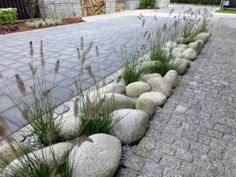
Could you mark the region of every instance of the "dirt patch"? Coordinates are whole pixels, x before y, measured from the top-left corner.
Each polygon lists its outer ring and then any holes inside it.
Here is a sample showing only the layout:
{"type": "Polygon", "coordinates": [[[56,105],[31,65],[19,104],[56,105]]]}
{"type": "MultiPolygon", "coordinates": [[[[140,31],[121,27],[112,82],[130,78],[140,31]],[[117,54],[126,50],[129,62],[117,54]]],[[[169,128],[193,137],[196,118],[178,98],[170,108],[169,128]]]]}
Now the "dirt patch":
{"type": "MultiPolygon", "coordinates": [[[[13,33],[28,31],[30,31],[38,29],[42,29],[47,28],[54,27],[56,26],[49,26],[36,28],[32,28],[26,25],[26,22],[28,21],[19,21],[16,24],[12,25],[0,25],[0,35],[8,34],[13,33]]],[[[73,18],[69,18],[63,19],[63,24],[61,25],[56,25],[59,26],[65,25],[78,23],[85,22],[81,17],[71,17],[73,18]]]]}

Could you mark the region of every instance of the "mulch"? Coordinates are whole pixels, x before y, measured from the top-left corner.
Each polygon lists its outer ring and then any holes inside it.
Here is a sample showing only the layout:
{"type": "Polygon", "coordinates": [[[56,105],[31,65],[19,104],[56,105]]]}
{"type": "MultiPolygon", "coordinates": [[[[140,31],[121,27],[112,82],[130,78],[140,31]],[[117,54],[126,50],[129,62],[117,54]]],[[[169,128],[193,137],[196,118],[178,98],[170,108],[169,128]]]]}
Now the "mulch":
{"type": "MultiPolygon", "coordinates": [[[[4,35],[7,34],[20,32],[29,31],[40,29],[48,28],[52,27],[56,27],[54,26],[50,26],[35,28],[31,28],[26,25],[27,20],[23,20],[25,21],[17,21],[16,24],[12,25],[0,25],[1,28],[0,31],[0,35],[4,35]],[[5,27],[7,28],[11,27],[10,28],[14,27],[15,30],[8,30],[10,31],[1,30],[3,28],[5,27]]],[[[63,24],[61,25],[57,25],[55,26],[60,26],[65,25],[78,23],[85,22],[82,18],[83,17],[70,17],[72,18],[67,18],[63,19],[63,24]]]]}

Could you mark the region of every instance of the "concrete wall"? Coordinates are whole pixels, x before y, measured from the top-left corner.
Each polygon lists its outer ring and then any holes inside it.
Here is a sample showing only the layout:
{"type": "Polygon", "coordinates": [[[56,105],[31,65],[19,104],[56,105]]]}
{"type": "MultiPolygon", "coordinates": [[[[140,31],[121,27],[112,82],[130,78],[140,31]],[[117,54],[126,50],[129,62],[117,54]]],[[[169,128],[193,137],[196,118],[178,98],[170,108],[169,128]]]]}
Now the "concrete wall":
{"type": "Polygon", "coordinates": [[[77,16],[81,16],[82,14],[80,2],[80,0],[57,0],[56,2],[53,0],[38,0],[39,2],[39,10],[40,8],[41,17],[46,18],[61,18],[77,16]]]}
{"type": "Polygon", "coordinates": [[[170,3],[170,0],[157,0],[157,7],[161,8],[168,7],[170,3]]]}
{"type": "Polygon", "coordinates": [[[106,13],[108,14],[117,12],[116,11],[116,0],[106,0],[106,13]]]}
{"type": "Polygon", "coordinates": [[[139,6],[139,2],[140,4],[139,0],[125,0],[125,10],[133,10],[138,8],[139,6]]]}

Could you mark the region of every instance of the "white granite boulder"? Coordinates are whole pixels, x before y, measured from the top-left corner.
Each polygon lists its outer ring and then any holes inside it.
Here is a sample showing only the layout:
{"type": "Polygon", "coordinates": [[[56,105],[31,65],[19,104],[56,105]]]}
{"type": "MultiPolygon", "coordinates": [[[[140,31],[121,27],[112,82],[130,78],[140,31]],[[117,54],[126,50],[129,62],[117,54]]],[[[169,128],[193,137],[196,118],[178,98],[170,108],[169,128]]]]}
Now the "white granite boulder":
{"type": "Polygon", "coordinates": [[[21,155],[23,155],[24,152],[22,152],[22,148],[26,149],[27,147],[23,144],[18,144],[19,142],[10,144],[6,143],[5,144],[4,140],[0,146],[0,169],[3,168],[4,168],[8,165],[7,164],[5,160],[7,160],[7,162],[11,162],[12,161],[21,155]],[[14,149],[12,148],[13,146],[14,148],[14,149]]]}
{"type": "Polygon", "coordinates": [[[144,61],[146,62],[142,62],[138,67],[140,67],[142,72],[145,73],[151,73],[151,71],[152,67],[156,65],[157,63],[158,65],[158,61],[144,61]]]}
{"type": "Polygon", "coordinates": [[[64,139],[71,139],[75,138],[80,130],[80,122],[79,117],[75,117],[74,112],[74,102],[72,101],[66,103],[69,108],[70,108],[68,112],[66,112],[61,115],[60,115],[55,119],[55,123],[60,126],[60,131],[59,135],[64,139]]]}
{"type": "Polygon", "coordinates": [[[172,55],[175,57],[182,57],[182,54],[184,50],[186,50],[185,48],[183,51],[183,49],[176,47],[178,48],[174,48],[172,51],[172,55]]]}
{"type": "Polygon", "coordinates": [[[207,32],[204,32],[199,34],[194,38],[197,40],[202,40],[204,44],[208,41],[211,35],[211,34],[207,32]]]}
{"type": "Polygon", "coordinates": [[[165,44],[165,48],[173,49],[174,48],[178,45],[177,44],[175,41],[169,41],[165,44]]]}
{"type": "Polygon", "coordinates": [[[148,84],[144,82],[138,81],[139,82],[134,82],[126,86],[126,95],[132,98],[138,97],[143,93],[148,92],[152,89],[151,88],[148,84]]]}
{"type": "Polygon", "coordinates": [[[183,51],[187,49],[188,47],[189,49],[188,45],[184,44],[179,44],[178,43],[177,48],[179,48],[183,51]]]}
{"type": "Polygon", "coordinates": [[[203,46],[203,44],[202,40],[198,40],[196,41],[191,43],[190,42],[188,46],[197,52],[198,55],[200,53],[203,46]]]}
{"type": "Polygon", "coordinates": [[[90,95],[90,98],[85,100],[84,102],[91,108],[88,109],[92,110],[96,110],[98,105],[111,111],[111,112],[118,109],[129,108],[134,108],[135,106],[135,100],[127,96],[121,94],[115,93],[107,93],[99,95],[95,96],[95,94],[92,98],[90,95]]]}
{"type": "Polygon", "coordinates": [[[197,52],[191,48],[186,49],[182,54],[182,57],[188,59],[192,61],[196,59],[197,57],[197,52]]]}
{"type": "Polygon", "coordinates": [[[145,132],[148,125],[149,118],[147,114],[143,111],[142,110],[128,109],[119,109],[121,110],[114,111],[112,114],[114,122],[117,122],[113,128],[113,134],[120,140],[122,144],[130,144],[135,142],[142,138],[145,132]]]}
{"type": "Polygon", "coordinates": [[[113,177],[119,165],[121,157],[122,150],[121,143],[116,137],[110,135],[104,134],[95,134],[88,137],[91,140],[83,142],[80,146],[75,146],[72,150],[69,155],[69,161],[73,168],[72,177],[113,177]]]}
{"type": "Polygon", "coordinates": [[[125,91],[125,85],[121,83],[111,83],[99,89],[99,91],[101,94],[106,93],[114,93],[123,94],[125,91]]]}
{"type": "Polygon", "coordinates": [[[175,57],[182,57],[182,53],[187,49],[188,49],[188,46],[184,44],[178,44],[177,47],[175,47],[172,51],[172,55],[175,57]]]}
{"type": "Polygon", "coordinates": [[[25,164],[31,161],[36,161],[34,160],[45,162],[49,165],[49,168],[53,169],[57,165],[63,164],[64,163],[68,153],[72,149],[74,145],[71,143],[59,143],[43,148],[44,149],[40,149],[22,157],[21,160],[17,159],[16,159],[9,164],[5,169],[3,173],[4,174],[7,176],[9,175],[14,176],[17,172],[23,168],[22,164],[25,164]],[[11,169],[14,168],[14,170],[11,169]]]}
{"type": "Polygon", "coordinates": [[[171,82],[171,87],[174,88],[177,86],[178,82],[178,75],[177,71],[173,70],[169,70],[171,71],[168,71],[164,77],[164,79],[166,79],[170,84],[171,82]]]}
{"type": "Polygon", "coordinates": [[[182,75],[186,73],[191,64],[191,61],[187,59],[183,58],[175,58],[173,61],[177,67],[176,68],[177,73],[180,75],[182,75]]]}
{"type": "Polygon", "coordinates": [[[141,95],[140,95],[139,99],[143,99],[143,98],[152,100],[155,106],[155,107],[159,107],[165,104],[167,100],[167,98],[163,93],[159,92],[149,92],[145,93],[141,95]]]}
{"type": "Polygon", "coordinates": [[[138,98],[136,101],[136,103],[135,108],[143,111],[147,113],[150,119],[151,119],[155,111],[155,107],[156,109],[154,102],[151,100],[147,98],[138,98]]]}
{"type": "Polygon", "coordinates": [[[157,77],[162,77],[160,74],[156,73],[151,73],[153,74],[148,74],[144,75],[141,79],[142,81],[146,82],[150,79],[157,77]]]}
{"type": "Polygon", "coordinates": [[[105,100],[103,104],[105,105],[103,106],[112,107],[110,106],[114,107],[112,109],[114,110],[126,108],[134,108],[135,106],[135,101],[132,99],[126,96],[120,94],[112,93],[106,93],[108,94],[104,94],[103,97],[105,100]]]}
{"type": "Polygon", "coordinates": [[[169,97],[171,94],[171,83],[167,80],[165,78],[159,77],[154,78],[149,80],[148,81],[147,83],[151,86],[154,91],[161,92],[167,97],[169,97]]]}

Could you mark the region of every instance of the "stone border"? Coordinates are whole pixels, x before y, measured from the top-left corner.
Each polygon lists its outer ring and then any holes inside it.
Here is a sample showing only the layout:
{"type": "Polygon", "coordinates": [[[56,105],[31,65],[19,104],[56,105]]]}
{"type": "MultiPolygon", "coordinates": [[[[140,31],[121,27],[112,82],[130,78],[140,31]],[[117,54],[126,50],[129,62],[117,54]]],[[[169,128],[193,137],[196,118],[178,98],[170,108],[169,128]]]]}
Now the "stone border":
{"type": "MultiPolygon", "coordinates": [[[[124,145],[128,145],[140,141],[145,134],[148,127],[148,121],[152,118],[155,108],[164,105],[170,95],[171,96],[172,89],[177,86],[178,78],[177,79],[178,73],[174,70],[168,72],[164,77],[158,75],[150,78],[143,82],[151,88],[149,91],[145,91],[139,94],[137,100],[144,98],[149,101],[145,108],[153,107],[153,112],[149,115],[146,110],[141,109],[137,108],[137,102],[133,100],[135,98],[127,94],[127,90],[128,86],[134,83],[132,83],[127,86],[124,86],[124,90],[126,94],[114,92],[102,92],[105,96],[103,97],[107,99],[106,94],[111,94],[111,99],[106,100],[109,105],[110,101],[116,101],[121,96],[123,101],[118,101],[121,106],[117,111],[112,112],[114,121],[115,119],[115,112],[119,115],[126,113],[123,117],[113,128],[113,134],[114,136],[102,134],[97,134],[90,136],[94,141],[96,147],[96,143],[101,143],[100,140],[104,141],[104,137],[111,138],[110,142],[114,142],[114,144],[117,144],[117,147],[113,147],[115,152],[117,152],[116,156],[113,152],[110,155],[116,158],[111,164],[114,166],[108,166],[112,168],[112,177],[117,169],[120,162],[120,159],[122,155],[121,148],[121,143],[124,145]],[[171,75],[166,78],[166,76],[169,72],[173,73],[173,78],[171,75]],[[127,111],[133,112],[135,114],[127,115],[127,111]],[[135,121],[129,119],[130,116],[136,119],[135,121]],[[147,93],[147,94],[153,94],[148,96],[142,96],[147,93]],[[133,131],[129,132],[130,128],[133,131]],[[93,138],[98,136],[100,138],[93,138]],[[120,122],[127,121],[124,123],[120,122]],[[126,101],[128,102],[126,105],[126,101]],[[119,125],[117,129],[118,123],[119,125]],[[138,124],[138,128],[136,127],[138,124]]],[[[179,45],[183,48],[181,48],[175,52],[175,58],[181,57],[186,58],[192,61],[196,59],[201,50],[204,45],[208,40],[210,36],[210,33],[200,33],[194,42],[187,45],[179,45]]],[[[12,135],[19,141],[26,143],[27,140],[31,141],[33,139],[30,139],[33,134],[29,133],[30,125],[28,125],[21,129],[12,135]]],[[[122,74],[123,68],[113,73],[113,74],[98,82],[99,88],[105,87],[119,78],[122,74]]],[[[70,102],[76,99],[75,97],[67,102],[65,102],[56,108],[56,114],[60,115],[74,110],[72,107],[70,109],[70,102]]],[[[148,60],[149,54],[148,53],[137,59],[139,63],[144,62],[148,60]]],[[[88,145],[85,143],[87,145],[83,145],[75,149],[76,153],[82,151],[81,148],[91,148],[92,145],[88,145]]],[[[110,148],[109,144],[103,142],[102,146],[109,152],[110,148]]],[[[170,47],[168,48],[179,48],[172,41],[168,44],[170,47]]],[[[85,92],[89,91],[93,91],[97,88],[94,85],[85,90],[85,92]]],[[[107,157],[100,156],[99,158],[105,158],[104,163],[106,163],[106,160],[112,160],[107,157]]],[[[90,163],[93,167],[96,167],[96,164],[92,164],[93,160],[89,159],[90,163]]],[[[55,147],[58,145],[64,143],[59,143],[51,146],[55,147]]],[[[72,129],[68,125],[67,128],[72,129]]],[[[93,171],[88,174],[93,174],[93,171]]],[[[48,149],[46,147],[42,149],[48,149]]],[[[100,145],[97,147],[101,148],[100,145]]],[[[167,46],[166,42],[165,46],[167,46]]],[[[102,171],[104,172],[104,168],[102,171]]]]}

